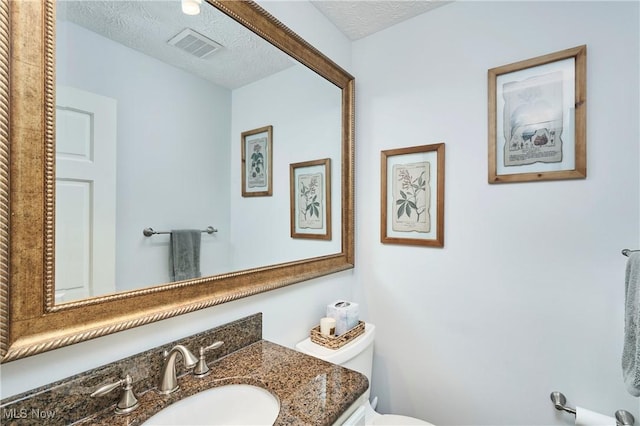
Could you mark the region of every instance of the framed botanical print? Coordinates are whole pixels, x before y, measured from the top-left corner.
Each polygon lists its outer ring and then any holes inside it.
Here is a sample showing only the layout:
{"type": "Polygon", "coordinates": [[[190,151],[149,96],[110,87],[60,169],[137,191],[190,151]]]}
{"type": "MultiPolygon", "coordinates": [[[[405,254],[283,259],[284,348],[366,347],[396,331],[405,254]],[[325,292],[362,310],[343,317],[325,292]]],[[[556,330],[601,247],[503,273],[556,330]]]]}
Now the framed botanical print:
{"type": "Polygon", "coordinates": [[[323,159],[290,164],[290,205],[291,237],[312,239],[331,240],[331,161],[328,157],[323,159]]]}
{"type": "Polygon", "coordinates": [[[241,139],[242,197],[271,196],[273,192],[272,174],[273,161],[272,146],[273,126],[267,126],[256,129],[242,132],[241,139]]]}
{"type": "Polygon", "coordinates": [[[436,247],[444,247],[444,191],[445,169],[445,143],[434,144],[381,151],[381,243],[418,245],[436,247]]]}

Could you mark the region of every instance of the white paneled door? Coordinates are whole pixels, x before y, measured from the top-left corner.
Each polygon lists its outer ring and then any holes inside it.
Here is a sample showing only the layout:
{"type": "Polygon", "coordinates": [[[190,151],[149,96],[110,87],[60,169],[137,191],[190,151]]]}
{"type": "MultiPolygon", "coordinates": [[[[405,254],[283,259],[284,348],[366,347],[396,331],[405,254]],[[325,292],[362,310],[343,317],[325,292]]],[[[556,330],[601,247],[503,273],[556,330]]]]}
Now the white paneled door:
{"type": "Polygon", "coordinates": [[[73,88],[57,85],[56,90],[56,191],[55,265],[56,303],[65,302],[115,292],[116,179],[116,100],[73,88]]]}

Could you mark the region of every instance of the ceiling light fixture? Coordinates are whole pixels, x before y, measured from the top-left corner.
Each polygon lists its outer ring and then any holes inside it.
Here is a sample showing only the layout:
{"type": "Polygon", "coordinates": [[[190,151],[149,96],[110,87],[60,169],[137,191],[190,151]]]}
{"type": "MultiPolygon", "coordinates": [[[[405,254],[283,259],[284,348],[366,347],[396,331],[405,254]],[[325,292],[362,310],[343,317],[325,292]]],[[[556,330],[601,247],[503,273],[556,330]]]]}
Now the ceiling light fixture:
{"type": "Polygon", "coordinates": [[[200,6],[202,2],[202,0],[181,0],[182,12],[187,15],[198,15],[200,12],[200,6]]]}

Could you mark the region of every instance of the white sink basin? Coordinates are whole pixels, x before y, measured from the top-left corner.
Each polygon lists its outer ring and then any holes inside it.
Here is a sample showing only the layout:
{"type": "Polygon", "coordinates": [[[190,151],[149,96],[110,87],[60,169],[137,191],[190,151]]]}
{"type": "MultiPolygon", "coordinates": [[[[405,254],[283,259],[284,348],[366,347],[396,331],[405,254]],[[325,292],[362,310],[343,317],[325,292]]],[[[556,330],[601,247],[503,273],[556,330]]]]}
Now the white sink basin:
{"type": "Polygon", "coordinates": [[[277,417],[280,409],[279,401],[269,391],[256,386],[241,384],[232,384],[218,387],[203,391],[174,403],[156,414],[143,423],[143,426],[160,425],[272,425],[277,417]]]}

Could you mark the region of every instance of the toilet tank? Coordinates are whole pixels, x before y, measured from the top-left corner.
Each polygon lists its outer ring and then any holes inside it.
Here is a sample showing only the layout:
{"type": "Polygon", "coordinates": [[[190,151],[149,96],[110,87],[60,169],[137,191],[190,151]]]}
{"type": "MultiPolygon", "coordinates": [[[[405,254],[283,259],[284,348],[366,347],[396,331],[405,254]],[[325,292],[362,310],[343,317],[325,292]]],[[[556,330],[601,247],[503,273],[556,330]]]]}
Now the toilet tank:
{"type": "Polygon", "coordinates": [[[373,359],[373,345],[375,334],[375,327],[373,324],[365,323],[365,329],[364,333],[338,349],[330,349],[314,343],[308,338],[296,344],[296,350],[315,357],[359,372],[365,375],[371,384],[372,365],[373,359]]]}

